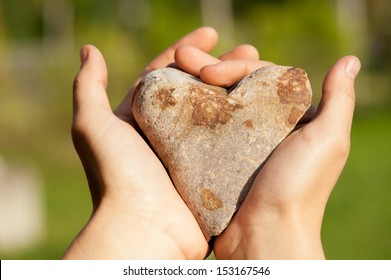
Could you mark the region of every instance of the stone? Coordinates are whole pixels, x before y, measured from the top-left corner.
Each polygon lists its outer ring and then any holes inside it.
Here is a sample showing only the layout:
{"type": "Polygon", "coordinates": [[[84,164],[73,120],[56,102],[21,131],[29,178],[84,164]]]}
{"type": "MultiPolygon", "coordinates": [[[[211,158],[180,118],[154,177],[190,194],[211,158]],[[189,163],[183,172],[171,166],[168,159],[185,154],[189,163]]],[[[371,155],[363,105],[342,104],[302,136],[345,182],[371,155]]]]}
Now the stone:
{"type": "Polygon", "coordinates": [[[142,79],[135,93],[132,111],[137,122],[151,146],[166,168],[175,187],[195,217],[207,240],[220,234],[228,225],[234,214],[240,207],[261,167],[279,143],[290,134],[302,116],[311,105],[312,91],[305,71],[294,67],[273,65],[258,69],[244,78],[236,85],[228,89],[209,85],[202,82],[197,78],[174,68],[166,68],[152,71],[142,79]]]}

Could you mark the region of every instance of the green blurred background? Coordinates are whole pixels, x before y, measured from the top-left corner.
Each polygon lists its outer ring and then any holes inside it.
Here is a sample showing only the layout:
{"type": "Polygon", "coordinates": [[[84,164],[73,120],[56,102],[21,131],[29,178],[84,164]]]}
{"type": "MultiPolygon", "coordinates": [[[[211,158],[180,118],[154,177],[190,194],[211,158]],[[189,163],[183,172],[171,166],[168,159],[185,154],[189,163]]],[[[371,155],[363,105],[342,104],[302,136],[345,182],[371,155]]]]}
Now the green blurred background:
{"type": "Polygon", "coordinates": [[[352,134],[352,149],[348,163],[328,203],[322,233],[326,257],[332,259],[391,259],[391,253],[391,82],[391,2],[387,0],[206,0],[195,1],[177,0],[114,0],[106,1],[84,0],[0,0],[0,259],[58,259],[89,217],[91,206],[88,189],[82,168],[71,142],[70,131],[72,109],[71,96],[73,78],[79,69],[79,48],[88,42],[95,45],[104,53],[109,71],[109,93],[113,108],[118,104],[146,63],[181,36],[202,25],[214,26],[220,32],[220,42],[212,54],[217,55],[241,43],[249,43],[256,46],[264,59],[280,64],[301,67],[308,72],[315,93],[314,102],[318,103],[323,77],[331,66],[343,55],[352,54],[359,56],[362,62],[362,70],[356,81],[357,104],[352,134]]]}

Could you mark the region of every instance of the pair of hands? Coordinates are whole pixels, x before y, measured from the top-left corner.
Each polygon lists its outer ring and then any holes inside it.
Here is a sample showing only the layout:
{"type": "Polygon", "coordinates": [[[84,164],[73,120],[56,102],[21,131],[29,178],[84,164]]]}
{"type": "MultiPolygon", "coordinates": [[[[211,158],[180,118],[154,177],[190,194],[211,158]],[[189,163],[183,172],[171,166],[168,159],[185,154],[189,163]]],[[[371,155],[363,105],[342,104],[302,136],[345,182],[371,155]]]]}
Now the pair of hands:
{"type": "MultiPolygon", "coordinates": [[[[112,111],[106,94],[107,72],[104,58],[94,46],[85,46],[81,51],[81,68],[74,82],[74,110],[72,130],[72,137],[86,174],[93,202],[93,212],[89,221],[74,240],[63,258],[90,259],[203,259],[210,253],[210,248],[192,214],[176,191],[164,167],[139,133],[131,111],[132,95],[137,82],[116,110],[112,111]]],[[[259,173],[244,202],[226,230],[215,240],[213,250],[217,258],[232,259],[303,259],[324,258],[320,237],[321,222],[328,198],[343,168],[349,153],[351,125],[354,107],[354,79],[361,67],[358,58],[349,56],[341,59],[331,69],[324,80],[322,100],[317,110],[313,109],[303,121],[303,125],[284,140],[277,148],[259,173]]],[[[230,86],[252,71],[272,63],[259,60],[257,49],[249,45],[241,45],[216,59],[207,53],[215,46],[218,36],[213,28],[203,27],[188,34],[157,57],[147,66],[142,76],[148,72],[174,63],[183,70],[200,78],[207,83],[220,86],[230,86]]]]}

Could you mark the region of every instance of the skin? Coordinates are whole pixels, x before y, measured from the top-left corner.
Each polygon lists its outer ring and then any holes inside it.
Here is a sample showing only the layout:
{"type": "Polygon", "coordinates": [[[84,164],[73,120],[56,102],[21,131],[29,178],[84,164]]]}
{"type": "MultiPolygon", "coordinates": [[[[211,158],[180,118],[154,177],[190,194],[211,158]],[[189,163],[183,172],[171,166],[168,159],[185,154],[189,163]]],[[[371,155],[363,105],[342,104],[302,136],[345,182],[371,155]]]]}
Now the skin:
{"type": "Polygon", "coordinates": [[[246,199],[227,229],[216,240],[214,250],[217,258],[232,259],[325,259],[320,236],[321,225],[327,201],[342,171],[348,157],[350,146],[350,134],[354,108],[354,79],[360,68],[360,61],[355,56],[348,56],[339,60],[331,69],[324,80],[321,101],[312,120],[295,131],[280,144],[266,163],[258,175],[246,199]]]}
{"type": "MultiPolygon", "coordinates": [[[[201,259],[209,255],[210,249],[195,219],[176,191],[162,164],[143,139],[131,113],[131,102],[136,82],[117,109],[112,112],[107,96],[107,70],[103,56],[95,46],[87,45],[81,51],[82,66],[74,81],[72,138],[84,168],[92,197],[93,209],[91,217],[64,254],[64,259],[201,259]]],[[[323,97],[315,117],[307,117],[305,123],[309,122],[293,133],[278,147],[258,176],[247,198],[227,229],[215,241],[214,248],[216,257],[229,259],[268,258],[323,258],[319,232],[324,209],[329,195],[345,163],[349,150],[349,139],[354,103],[353,80],[359,69],[359,60],[352,56],[343,58],[331,69],[324,82],[323,97]]],[[[207,54],[215,45],[219,36],[213,28],[203,27],[188,34],[156,58],[145,68],[141,77],[150,71],[175,63],[180,68],[201,78],[204,82],[221,86],[230,86],[255,69],[272,64],[265,61],[260,61],[258,51],[251,45],[241,45],[217,58],[207,54]]]]}

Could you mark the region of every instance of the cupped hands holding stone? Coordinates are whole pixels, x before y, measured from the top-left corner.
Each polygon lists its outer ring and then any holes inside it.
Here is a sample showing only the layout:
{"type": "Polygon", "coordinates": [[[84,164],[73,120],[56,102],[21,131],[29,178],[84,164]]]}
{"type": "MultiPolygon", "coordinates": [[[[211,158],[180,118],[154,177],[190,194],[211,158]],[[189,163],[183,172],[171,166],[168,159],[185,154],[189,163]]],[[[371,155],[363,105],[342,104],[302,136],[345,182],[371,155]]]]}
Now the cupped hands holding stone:
{"type": "MultiPolygon", "coordinates": [[[[141,135],[131,110],[134,91],[138,84],[138,80],[116,110],[112,112],[107,95],[107,70],[103,56],[95,47],[88,45],[81,49],[81,68],[74,81],[72,137],[86,174],[93,203],[93,210],[90,219],[74,240],[64,255],[65,259],[203,259],[213,249],[217,258],[234,259],[303,259],[324,258],[320,237],[321,222],[328,198],[346,162],[350,145],[350,131],[354,107],[354,79],[360,68],[360,61],[354,56],[343,57],[331,69],[324,80],[322,99],[317,110],[312,108],[302,121],[299,128],[287,137],[274,151],[257,176],[244,202],[224,232],[209,246],[196,220],[174,187],[163,165],[141,135]]],[[[259,52],[251,45],[241,45],[217,58],[208,54],[217,43],[218,35],[214,29],[205,27],[191,32],[154,59],[145,69],[142,76],[153,70],[175,64],[178,68],[200,78],[203,82],[213,85],[228,87],[236,83],[252,71],[272,63],[259,60],[259,52]]]]}

